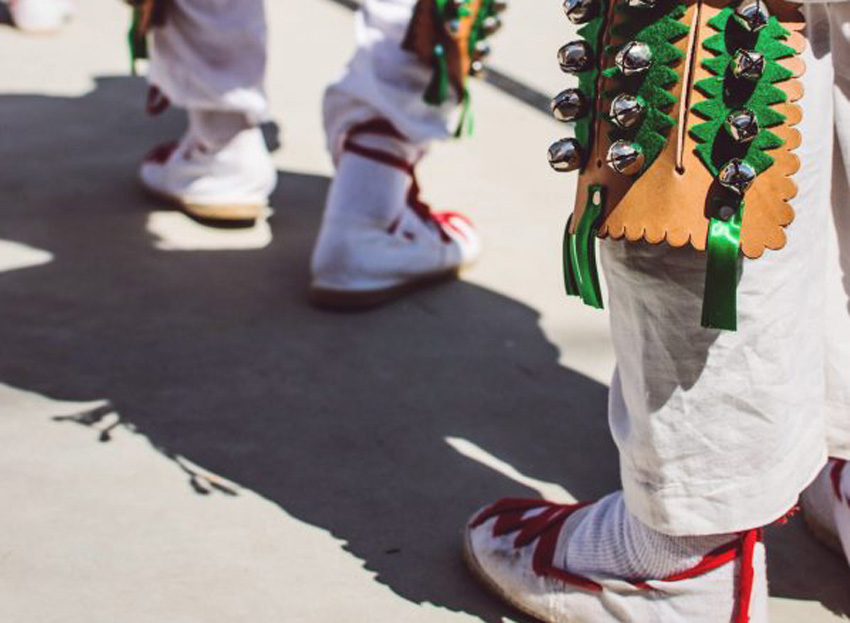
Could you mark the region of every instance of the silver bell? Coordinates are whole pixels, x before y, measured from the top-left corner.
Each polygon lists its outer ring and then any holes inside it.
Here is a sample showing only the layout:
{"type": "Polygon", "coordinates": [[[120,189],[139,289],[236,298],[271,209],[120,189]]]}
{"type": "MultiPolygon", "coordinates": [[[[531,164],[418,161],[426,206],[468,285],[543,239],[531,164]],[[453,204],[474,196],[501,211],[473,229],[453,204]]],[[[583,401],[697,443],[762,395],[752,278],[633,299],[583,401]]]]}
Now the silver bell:
{"type": "Polygon", "coordinates": [[[484,64],[481,60],[475,60],[470,64],[469,75],[473,77],[483,77],[486,73],[486,68],[484,64]]]}
{"type": "Polygon", "coordinates": [[[635,175],[640,172],[643,167],[645,161],[645,157],[643,152],[639,145],[623,140],[617,140],[610,147],[606,159],[609,166],[619,173],[626,175],[635,175]]]}
{"type": "Polygon", "coordinates": [[[565,13],[570,21],[574,24],[581,24],[591,20],[595,16],[598,9],[597,0],[564,0],[563,7],[565,13]]]}
{"type": "Polygon", "coordinates": [[[749,50],[738,49],[735,54],[732,60],[731,67],[731,71],[736,78],[752,82],[757,82],[763,75],[765,68],[765,59],[762,53],[749,50]]]}
{"type": "Polygon", "coordinates": [[[625,76],[629,76],[646,72],[650,67],[652,63],[652,52],[650,48],[646,43],[638,41],[632,41],[625,44],[617,53],[615,57],[615,63],[620,70],[625,76]]]}
{"type": "Polygon", "coordinates": [[[630,94],[624,93],[618,95],[612,100],[610,110],[610,117],[612,122],[619,127],[624,129],[631,128],[639,122],[645,113],[646,106],[643,98],[630,94]]]}
{"type": "Polygon", "coordinates": [[[566,122],[573,121],[583,116],[587,113],[588,107],[587,99],[580,89],[572,88],[561,92],[550,102],[550,108],[554,117],[559,121],[566,122]]]}
{"type": "Polygon", "coordinates": [[[764,0],[742,0],[735,10],[735,20],[743,27],[750,32],[757,32],[766,26],[770,18],[770,14],[764,0]]]}
{"type": "Polygon", "coordinates": [[[505,0],[493,0],[490,6],[493,13],[498,14],[503,13],[508,7],[508,2],[505,0]]]}
{"type": "Polygon", "coordinates": [[[566,138],[553,143],[548,150],[548,157],[550,165],[555,171],[562,172],[568,172],[578,169],[581,165],[582,160],[581,147],[578,141],[573,138],[566,138]]]}
{"type": "Polygon", "coordinates": [[[629,8],[645,10],[643,9],[654,9],[657,5],[657,0],[626,0],[626,4],[629,8]]]}
{"type": "Polygon", "coordinates": [[[488,37],[493,35],[501,29],[502,25],[501,19],[495,15],[490,15],[483,20],[481,28],[484,36],[488,37]]]}
{"type": "Polygon", "coordinates": [[[755,169],[746,161],[735,158],[725,164],[718,174],[717,180],[721,185],[739,195],[744,195],[753,182],[757,175],[755,169]]]}
{"type": "Polygon", "coordinates": [[[474,59],[479,60],[486,58],[491,54],[492,50],[490,44],[483,40],[479,40],[475,45],[473,56],[474,59]]]}
{"type": "Polygon", "coordinates": [[[731,112],[725,121],[725,129],[736,143],[743,144],[751,142],[758,134],[760,129],[757,117],[751,110],[745,109],[731,112]]]}
{"type": "Polygon", "coordinates": [[[586,41],[580,40],[567,43],[558,50],[558,60],[562,71],[573,74],[583,72],[592,68],[593,60],[593,52],[591,47],[586,41]]]}

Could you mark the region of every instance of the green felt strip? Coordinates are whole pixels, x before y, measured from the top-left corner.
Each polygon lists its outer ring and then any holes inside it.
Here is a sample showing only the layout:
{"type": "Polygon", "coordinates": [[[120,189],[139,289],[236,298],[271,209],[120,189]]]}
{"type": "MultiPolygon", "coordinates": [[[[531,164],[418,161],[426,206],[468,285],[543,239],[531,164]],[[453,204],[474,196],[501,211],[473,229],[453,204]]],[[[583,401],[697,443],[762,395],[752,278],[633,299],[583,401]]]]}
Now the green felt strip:
{"type": "Polygon", "coordinates": [[[449,81],[448,66],[444,48],[438,44],[434,50],[434,55],[436,60],[436,64],[431,81],[426,89],[425,96],[425,101],[432,105],[440,105],[444,103],[448,97],[449,91],[449,81]]]}
{"type": "Polygon", "coordinates": [[[756,34],[748,33],[732,18],[734,11],[733,7],[727,7],[707,22],[717,33],[707,38],[702,45],[715,56],[703,61],[703,66],[714,75],[697,82],[694,87],[708,99],[694,104],[690,110],[705,121],[691,128],[690,133],[697,143],[696,152],[709,171],[716,176],[722,166],[732,157],[746,158],[759,174],[771,166],[775,160],[768,152],[785,144],[770,128],[783,124],[786,117],[772,107],[788,100],[786,93],[774,84],[790,79],[794,74],[776,61],[795,55],[795,51],[784,42],[791,35],[779,22],[775,16],[771,16],[767,26],[756,34]],[[725,136],[724,121],[731,112],[742,107],[754,111],[762,130],[754,141],[736,151],[730,146],[723,147],[725,136]],[[764,55],[766,64],[762,78],[747,90],[728,88],[735,81],[728,71],[733,55],[740,48],[752,49],[764,55]]]}
{"type": "MultiPolygon", "coordinates": [[[[691,129],[690,134],[697,142],[696,152],[709,171],[716,176],[721,167],[733,157],[745,158],[760,174],[771,166],[775,159],[767,152],[780,147],[785,143],[769,129],[785,122],[785,116],[772,107],[787,100],[787,94],[774,84],[789,79],[794,74],[776,62],[794,55],[795,51],[783,42],[791,35],[773,15],[765,28],[755,34],[746,32],[732,17],[734,10],[731,6],[725,8],[709,21],[709,26],[718,32],[703,42],[703,47],[714,56],[703,61],[703,67],[714,75],[695,83],[695,88],[708,99],[694,104],[691,110],[704,121],[691,129]],[[753,50],[762,54],[766,62],[764,74],[755,85],[739,85],[728,69],[737,49],[753,50]],[[735,109],[748,108],[754,112],[760,124],[760,132],[750,144],[741,146],[729,140],[724,127],[725,118],[735,109]]],[[[736,295],[740,254],[740,235],[744,205],[742,201],[734,217],[728,221],[711,218],[708,232],[706,278],[703,304],[702,325],[711,328],[735,330],[737,326],[736,295]]]]}
{"type": "Polygon", "coordinates": [[[481,0],[479,11],[471,30],[468,45],[468,52],[471,58],[473,56],[478,42],[483,39],[483,21],[493,13],[492,6],[494,0],[481,0]]]}
{"type": "Polygon", "coordinates": [[[444,20],[446,18],[447,12],[449,5],[450,0],[434,0],[434,6],[437,16],[440,20],[444,20]]]}
{"type": "MultiPolygon", "coordinates": [[[[578,87],[584,94],[589,102],[595,102],[597,94],[597,86],[599,74],[601,42],[607,9],[607,0],[599,0],[596,17],[584,24],[577,33],[588,43],[592,50],[594,60],[592,69],[578,74],[578,87]]],[[[575,122],[575,136],[582,148],[583,153],[589,153],[594,142],[595,106],[591,106],[590,112],[575,122]]]]}
{"type": "MultiPolygon", "coordinates": [[[[623,92],[633,93],[643,98],[647,106],[647,111],[638,127],[626,130],[615,127],[609,132],[612,140],[627,139],[639,144],[645,154],[645,160],[641,173],[649,168],[664,148],[668,139],[669,130],[675,125],[675,121],[668,113],[676,101],[669,91],[679,80],[678,72],[671,67],[685,56],[675,43],[688,34],[689,28],[680,22],[686,11],[685,2],[671,0],[661,0],[660,5],[653,10],[633,9],[624,4],[618,5],[615,10],[627,17],[611,30],[613,35],[624,41],[640,41],[649,45],[653,56],[653,62],[649,70],[640,76],[623,76],[615,65],[602,72],[615,83],[605,95],[610,97],[623,92]]],[[[607,53],[615,55],[620,46],[609,46],[607,53]]]]}
{"type": "Polygon", "coordinates": [[[131,63],[131,72],[134,77],[137,73],[136,65],[138,60],[149,58],[148,52],[147,39],[140,31],[141,9],[136,8],[132,10],[131,25],[128,34],[128,41],[131,63]]]}
{"type": "MultiPolygon", "coordinates": [[[[440,46],[436,46],[434,57],[434,73],[423,97],[426,103],[437,106],[442,105],[449,97],[450,85],[447,61],[444,49],[440,46]]],[[[479,10],[470,32],[468,43],[468,55],[473,56],[478,42],[484,38],[483,29],[484,20],[489,16],[494,14],[493,7],[494,0],[481,0],[479,10]]],[[[454,134],[455,138],[472,135],[474,131],[474,116],[471,104],[471,98],[469,89],[465,88],[460,103],[462,108],[458,126],[454,134]]],[[[450,0],[435,0],[434,5],[438,24],[442,25],[454,16],[449,15],[450,0]]],[[[472,15],[468,0],[457,9],[457,16],[463,18],[472,15]]]]}

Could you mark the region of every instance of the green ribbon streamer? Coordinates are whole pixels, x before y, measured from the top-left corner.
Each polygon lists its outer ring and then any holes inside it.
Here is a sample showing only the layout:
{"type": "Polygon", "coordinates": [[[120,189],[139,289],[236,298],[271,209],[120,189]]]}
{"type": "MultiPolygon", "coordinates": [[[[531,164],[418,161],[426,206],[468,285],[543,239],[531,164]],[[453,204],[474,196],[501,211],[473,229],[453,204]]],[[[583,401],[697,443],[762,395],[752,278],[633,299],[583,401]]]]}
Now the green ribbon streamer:
{"type": "Polygon", "coordinates": [[[710,219],[707,246],[707,262],[702,314],[702,327],[720,329],[733,331],[737,329],[737,289],[741,226],[744,206],[742,202],[735,215],[727,221],[716,218],[710,219]]]}
{"type": "Polygon", "coordinates": [[[444,103],[448,97],[449,87],[449,82],[448,65],[445,52],[443,46],[438,44],[434,49],[434,53],[437,63],[432,80],[426,90],[425,97],[425,101],[429,104],[438,106],[444,103]]]}
{"type": "MultiPolygon", "coordinates": [[[[428,104],[438,106],[443,104],[449,97],[449,83],[448,66],[445,51],[441,45],[436,45],[434,51],[435,58],[437,64],[431,81],[426,89],[423,100],[428,104]]],[[[456,139],[465,136],[472,136],[474,132],[474,121],[469,90],[465,88],[461,102],[462,108],[459,123],[454,135],[456,139]]],[[[474,54],[477,42],[481,39],[484,20],[493,13],[492,5],[494,0],[482,0],[476,19],[471,30],[468,43],[470,56],[474,54]]],[[[448,18],[449,0],[435,0],[434,7],[438,23],[444,23],[448,18]]],[[[464,0],[458,9],[458,17],[468,17],[471,13],[468,0],[464,0]]]]}
{"type": "Polygon", "coordinates": [[[494,13],[492,6],[494,0],[482,0],[474,23],[471,30],[468,42],[468,52],[470,56],[474,55],[477,43],[483,38],[483,24],[486,18],[494,13]]]}
{"type": "Polygon", "coordinates": [[[474,116],[471,107],[471,95],[468,89],[465,89],[463,97],[461,115],[454,136],[456,138],[460,138],[464,136],[472,136],[474,132],[474,116]]]}
{"type": "Polygon", "coordinates": [[[572,246],[572,239],[571,228],[573,219],[572,214],[568,220],[566,226],[563,239],[563,256],[564,283],[567,296],[581,296],[576,277],[576,271],[573,264],[570,250],[572,246]]]}
{"type": "Polygon", "coordinates": [[[137,61],[149,58],[148,44],[146,36],[142,35],[140,31],[141,13],[141,9],[135,7],[132,11],[131,23],[127,38],[129,46],[131,65],[131,73],[133,76],[137,75],[137,61]]]}
{"type": "Polygon", "coordinates": [[[591,185],[588,190],[588,200],[581,218],[574,233],[569,233],[570,223],[568,225],[564,240],[564,275],[565,287],[568,295],[580,296],[584,303],[594,308],[603,309],[603,305],[596,261],[595,241],[604,201],[604,189],[599,185],[591,185]]]}

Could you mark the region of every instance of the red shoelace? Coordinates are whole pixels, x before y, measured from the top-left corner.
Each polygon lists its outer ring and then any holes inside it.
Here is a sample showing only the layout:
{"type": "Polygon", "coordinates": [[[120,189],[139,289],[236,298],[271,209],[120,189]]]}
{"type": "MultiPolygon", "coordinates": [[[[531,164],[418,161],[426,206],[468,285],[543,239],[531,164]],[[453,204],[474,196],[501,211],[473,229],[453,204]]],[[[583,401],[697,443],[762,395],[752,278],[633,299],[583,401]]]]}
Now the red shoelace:
{"type": "MultiPolygon", "coordinates": [[[[353,126],[347,134],[343,146],[343,150],[403,171],[412,179],[406,199],[408,205],[422,221],[435,223],[444,244],[452,241],[451,231],[465,238],[465,232],[455,224],[458,219],[470,225],[469,219],[460,213],[448,211],[434,212],[428,204],[420,199],[420,189],[415,171],[415,166],[404,159],[391,153],[379,149],[358,144],[354,139],[359,136],[371,134],[372,135],[391,137],[403,141],[408,139],[387,120],[376,118],[353,126]]],[[[388,228],[389,233],[394,233],[400,221],[396,220],[388,228]]]]}
{"type": "MultiPolygon", "coordinates": [[[[591,504],[587,503],[567,505],[557,504],[544,500],[512,499],[508,498],[499,501],[485,509],[473,520],[471,526],[475,528],[495,517],[496,521],[493,527],[493,536],[500,537],[516,532],[514,547],[519,548],[527,546],[537,539],[533,555],[533,570],[538,576],[554,578],[574,587],[591,591],[598,591],[603,589],[599,583],[555,566],[554,557],[560,532],[568,518],[575,512],[591,504]],[[525,517],[530,511],[543,509],[530,517],[525,517]]],[[[740,572],[735,623],[748,623],[754,580],[754,554],[756,543],[763,541],[763,530],[759,528],[739,533],[738,537],[709,553],[691,569],[658,580],[664,582],[673,582],[698,577],[733,561],[740,557],[740,572]]],[[[627,580],[641,590],[657,590],[646,580],[627,580]]]]}

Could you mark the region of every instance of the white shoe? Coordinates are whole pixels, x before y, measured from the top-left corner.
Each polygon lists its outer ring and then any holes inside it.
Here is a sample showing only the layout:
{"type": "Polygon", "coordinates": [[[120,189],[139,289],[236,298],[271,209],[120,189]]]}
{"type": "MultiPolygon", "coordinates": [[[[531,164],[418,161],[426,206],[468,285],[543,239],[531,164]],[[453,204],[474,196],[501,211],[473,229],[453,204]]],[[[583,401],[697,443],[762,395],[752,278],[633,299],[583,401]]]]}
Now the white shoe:
{"type": "MultiPolygon", "coordinates": [[[[474,262],[480,253],[480,240],[470,221],[462,215],[452,212],[434,212],[418,199],[418,189],[413,172],[413,165],[396,155],[373,148],[361,150],[349,140],[339,161],[336,174],[329,191],[327,205],[312,260],[311,302],[322,307],[349,309],[365,308],[384,303],[410,291],[439,281],[456,278],[460,270],[474,262]],[[385,202],[390,206],[358,205],[364,201],[385,202]]],[[[377,122],[377,128],[392,128],[385,122],[377,122]]]]}
{"type": "Polygon", "coordinates": [[[845,483],[850,484],[846,461],[839,459],[831,459],[815,480],[801,495],[801,505],[807,525],[816,538],[842,556],[847,556],[850,551],[850,502],[845,492],[848,488],[845,483]]]}
{"type": "Polygon", "coordinates": [[[15,26],[20,30],[31,33],[51,33],[58,30],[74,16],[75,8],[71,0],[10,0],[9,9],[15,26]]]}
{"type": "Polygon", "coordinates": [[[276,171],[259,128],[252,127],[238,133],[222,147],[214,150],[188,132],[179,142],[162,145],[154,149],[145,159],[139,173],[140,181],[147,190],[161,198],[176,204],[192,216],[205,220],[228,221],[249,221],[257,219],[267,209],[268,199],[276,186],[276,171]]]}
{"type": "Polygon", "coordinates": [[[484,509],[474,516],[465,529],[464,557],[473,574],[489,589],[513,607],[546,623],[665,623],[670,622],[705,623],[765,623],[767,619],[767,591],[765,553],[760,530],[751,530],[707,555],[694,568],[663,579],[624,579],[608,576],[580,576],[556,565],[554,561],[565,560],[564,552],[571,533],[582,517],[580,511],[585,505],[561,505],[539,500],[506,499],[484,509]]]}

